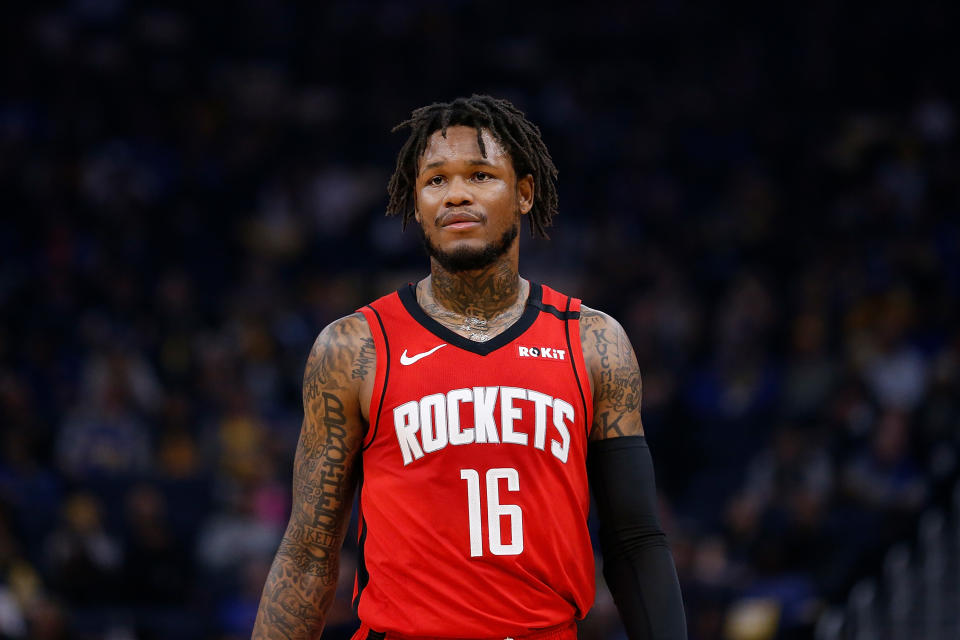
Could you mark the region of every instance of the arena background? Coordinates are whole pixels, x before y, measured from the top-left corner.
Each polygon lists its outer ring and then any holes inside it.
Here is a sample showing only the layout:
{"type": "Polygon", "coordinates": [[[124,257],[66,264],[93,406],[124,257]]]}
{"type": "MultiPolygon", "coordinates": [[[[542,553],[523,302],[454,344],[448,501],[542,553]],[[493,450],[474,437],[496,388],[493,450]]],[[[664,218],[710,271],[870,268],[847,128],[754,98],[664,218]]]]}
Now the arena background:
{"type": "MultiPolygon", "coordinates": [[[[417,2],[213,2],[142,4],[119,0],[78,0],[64,4],[14,3],[3,11],[0,101],[0,638],[248,638],[264,579],[288,514],[292,455],[301,417],[299,386],[310,343],[323,325],[427,270],[415,233],[384,217],[386,183],[403,136],[389,131],[416,106],[478,91],[510,98],[538,123],[560,171],[560,213],[550,241],[523,240],[521,273],[570,292],[622,320],[636,348],[644,378],[644,419],[657,468],[663,514],[683,587],[691,639],[957,638],[956,536],[952,503],[960,414],[960,196],[954,3],[714,3],[709,7],[665,0],[642,4],[417,2]]],[[[345,639],[354,628],[349,599],[355,545],[349,540],[343,556],[344,581],[324,637],[345,639]]],[[[588,639],[624,637],[603,587],[581,634],[588,639]]]]}

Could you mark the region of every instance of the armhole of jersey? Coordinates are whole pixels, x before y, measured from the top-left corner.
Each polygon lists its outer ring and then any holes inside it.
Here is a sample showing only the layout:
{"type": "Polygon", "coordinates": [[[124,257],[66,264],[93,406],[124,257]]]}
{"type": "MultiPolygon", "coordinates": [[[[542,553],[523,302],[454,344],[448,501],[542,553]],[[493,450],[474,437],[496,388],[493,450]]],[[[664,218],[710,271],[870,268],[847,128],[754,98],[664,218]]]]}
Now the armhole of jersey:
{"type": "Polygon", "coordinates": [[[376,354],[376,371],[374,385],[371,394],[370,405],[368,409],[369,427],[361,448],[361,452],[369,447],[377,435],[381,413],[389,376],[390,362],[389,344],[383,323],[379,313],[372,306],[368,305],[360,310],[366,318],[374,341],[376,354]]]}
{"type": "Polygon", "coordinates": [[[352,604],[354,613],[358,616],[361,595],[369,582],[370,578],[365,559],[365,545],[367,534],[367,527],[363,512],[363,486],[364,480],[362,455],[360,461],[360,475],[357,492],[358,507],[358,523],[357,540],[358,544],[357,557],[357,568],[355,574],[352,604]]]}
{"type": "Polygon", "coordinates": [[[580,315],[581,300],[568,296],[565,315],[566,335],[568,351],[575,378],[578,385],[584,411],[586,435],[589,437],[593,422],[593,410],[592,395],[580,337],[580,315]]]}

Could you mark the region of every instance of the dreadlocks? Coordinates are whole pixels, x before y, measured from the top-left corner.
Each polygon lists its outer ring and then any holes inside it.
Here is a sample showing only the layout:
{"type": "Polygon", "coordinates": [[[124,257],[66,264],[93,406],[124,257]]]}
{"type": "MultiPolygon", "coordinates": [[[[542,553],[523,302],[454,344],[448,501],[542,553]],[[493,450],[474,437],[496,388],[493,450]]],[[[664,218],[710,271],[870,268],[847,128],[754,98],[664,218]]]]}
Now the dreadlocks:
{"type": "Polygon", "coordinates": [[[409,119],[394,127],[393,132],[408,126],[411,131],[398,156],[395,170],[388,184],[389,202],[386,215],[402,215],[403,227],[414,216],[415,208],[414,192],[419,159],[425,150],[428,139],[438,129],[445,138],[448,127],[461,125],[476,128],[478,145],[482,156],[487,157],[482,134],[483,129],[488,130],[509,155],[518,178],[531,174],[534,182],[534,203],[529,215],[531,235],[547,236],[545,229],[551,225],[558,206],[556,186],[557,170],[543,141],[538,127],[527,120],[522,112],[507,100],[474,94],[469,98],[459,98],[447,103],[436,103],[414,110],[409,119]]]}

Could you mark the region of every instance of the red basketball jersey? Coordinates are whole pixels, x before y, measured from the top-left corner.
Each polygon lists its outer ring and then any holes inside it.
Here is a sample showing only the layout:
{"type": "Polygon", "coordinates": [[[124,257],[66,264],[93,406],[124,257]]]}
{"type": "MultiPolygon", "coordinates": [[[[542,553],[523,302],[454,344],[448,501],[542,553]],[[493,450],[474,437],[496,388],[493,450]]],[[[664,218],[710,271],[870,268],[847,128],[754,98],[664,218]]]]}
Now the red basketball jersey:
{"type": "Polygon", "coordinates": [[[359,562],[353,602],[364,625],[374,630],[421,636],[480,637],[521,635],[584,617],[594,599],[594,562],[587,526],[589,495],[585,462],[592,405],[579,336],[579,301],[532,282],[524,314],[505,332],[481,344],[458,335],[429,317],[417,303],[414,286],[408,285],[360,310],[368,320],[376,347],[377,371],[370,409],[370,427],[364,442],[360,491],[359,562]]]}

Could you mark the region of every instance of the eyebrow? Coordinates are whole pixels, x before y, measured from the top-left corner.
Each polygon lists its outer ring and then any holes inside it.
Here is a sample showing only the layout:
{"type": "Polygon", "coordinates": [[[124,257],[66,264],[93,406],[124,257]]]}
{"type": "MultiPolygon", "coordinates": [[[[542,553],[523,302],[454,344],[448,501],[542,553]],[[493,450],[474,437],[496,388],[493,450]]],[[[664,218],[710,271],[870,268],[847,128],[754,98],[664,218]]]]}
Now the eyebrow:
{"type": "MultiPolygon", "coordinates": [[[[471,166],[488,166],[493,167],[497,165],[484,158],[473,159],[467,162],[471,166]]],[[[427,164],[422,167],[420,172],[442,166],[446,164],[446,160],[439,160],[427,164]]]]}

